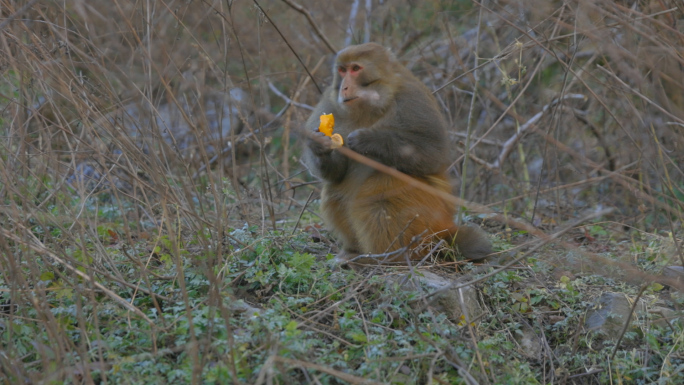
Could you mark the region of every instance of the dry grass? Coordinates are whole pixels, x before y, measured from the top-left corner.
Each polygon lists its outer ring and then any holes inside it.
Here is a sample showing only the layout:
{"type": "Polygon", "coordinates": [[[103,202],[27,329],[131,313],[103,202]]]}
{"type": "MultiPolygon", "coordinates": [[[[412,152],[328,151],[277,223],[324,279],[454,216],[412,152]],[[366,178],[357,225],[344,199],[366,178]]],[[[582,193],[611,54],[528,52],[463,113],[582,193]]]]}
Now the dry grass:
{"type": "MultiPolygon", "coordinates": [[[[188,354],[192,381],[199,382],[209,364],[192,321],[184,344],[158,340],[173,326],[155,317],[173,302],[190,314],[201,304],[210,305],[232,335],[235,310],[225,299],[242,297],[226,267],[246,250],[257,250],[255,239],[277,233],[291,234],[320,221],[310,206],[319,191],[300,161],[300,129],[330,77],[331,50],[369,38],[387,46],[434,91],[452,127],[454,181],[458,181],[464,199],[481,204],[471,206],[471,213],[487,210],[521,220],[548,234],[580,217],[609,208],[615,209],[599,224],[627,244],[646,245],[643,235],[672,245],[664,264],[684,264],[681,241],[684,203],[684,10],[678,1],[417,1],[392,0],[367,2],[331,1],[185,1],[106,1],[30,2],[0,0],[0,363],[2,380],[89,382],[107,381],[107,376],[92,371],[115,371],[119,356],[95,343],[107,333],[109,310],[122,319],[129,338],[150,340],[149,346],[127,357],[136,361],[143,353],[161,357],[188,354]],[[186,286],[188,270],[203,276],[207,287],[200,297],[186,286]],[[16,344],[23,324],[43,331],[35,343],[16,344]],[[53,311],[68,302],[71,319],[53,311]]],[[[639,281],[655,277],[621,269],[639,258],[622,248],[627,254],[618,259],[618,272],[604,271],[600,258],[588,271],[639,281]]],[[[227,336],[224,360],[234,380],[240,376],[232,338],[227,336]]],[[[490,224],[499,239],[510,240],[515,222],[490,224]]],[[[286,357],[261,363],[321,369],[318,363],[298,363],[286,357]]],[[[592,258],[602,251],[579,223],[592,258]]],[[[249,377],[250,381],[270,379],[264,370],[249,377]]],[[[580,269],[561,257],[552,264],[580,269]]],[[[497,376],[482,374],[481,382],[497,382],[497,376]]],[[[329,368],[328,374],[337,379],[340,372],[329,368]]],[[[361,379],[347,373],[350,384],[361,379]]]]}

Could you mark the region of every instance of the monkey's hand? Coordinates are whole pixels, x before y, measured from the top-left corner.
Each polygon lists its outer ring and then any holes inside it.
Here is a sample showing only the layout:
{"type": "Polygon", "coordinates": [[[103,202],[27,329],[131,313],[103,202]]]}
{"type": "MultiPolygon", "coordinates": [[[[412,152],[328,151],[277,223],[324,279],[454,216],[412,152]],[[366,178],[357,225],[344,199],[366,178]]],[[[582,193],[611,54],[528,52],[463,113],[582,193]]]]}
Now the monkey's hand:
{"type": "Polygon", "coordinates": [[[331,153],[333,149],[333,143],[330,137],[321,132],[312,132],[308,138],[308,145],[314,155],[320,157],[331,153]]]}
{"type": "Polygon", "coordinates": [[[364,141],[363,137],[367,130],[365,129],[358,129],[351,132],[347,137],[346,143],[349,148],[361,154],[366,154],[367,152],[364,145],[364,141]]]}

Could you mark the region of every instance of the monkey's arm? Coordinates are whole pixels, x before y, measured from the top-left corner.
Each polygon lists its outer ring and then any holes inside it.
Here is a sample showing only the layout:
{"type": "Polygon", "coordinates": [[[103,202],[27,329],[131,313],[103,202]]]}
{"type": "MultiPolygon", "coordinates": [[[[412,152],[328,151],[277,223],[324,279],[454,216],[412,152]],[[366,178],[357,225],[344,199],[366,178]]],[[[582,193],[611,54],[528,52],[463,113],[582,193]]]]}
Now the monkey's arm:
{"type": "Polygon", "coordinates": [[[446,168],[450,159],[446,129],[446,125],[440,113],[434,105],[424,98],[414,97],[407,100],[398,99],[393,118],[380,121],[371,127],[354,131],[347,137],[347,144],[351,149],[405,173],[416,176],[429,175],[440,173],[446,168]]]}
{"type": "Polygon", "coordinates": [[[304,159],[313,174],[327,181],[336,183],[342,181],[346,175],[349,161],[348,159],[332,149],[332,145],[331,138],[318,131],[319,121],[319,117],[325,112],[335,112],[335,106],[329,102],[331,90],[328,90],[321,101],[307,121],[306,126],[307,144],[305,157],[304,159]]]}
{"type": "Polygon", "coordinates": [[[315,175],[327,181],[335,183],[341,182],[344,178],[347,172],[348,164],[348,158],[331,149],[331,139],[321,133],[315,132],[308,140],[308,148],[305,161],[315,175]]]}

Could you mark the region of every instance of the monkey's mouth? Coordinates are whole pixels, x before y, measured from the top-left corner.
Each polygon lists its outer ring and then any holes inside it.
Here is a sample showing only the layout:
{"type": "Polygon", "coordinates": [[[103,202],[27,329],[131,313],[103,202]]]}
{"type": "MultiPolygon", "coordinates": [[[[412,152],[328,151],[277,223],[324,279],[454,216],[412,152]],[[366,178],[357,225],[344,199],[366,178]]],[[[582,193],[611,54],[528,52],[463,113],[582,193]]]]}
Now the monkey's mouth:
{"type": "Polygon", "coordinates": [[[351,97],[353,98],[348,98],[343,100],[343,103],[351,102],[352,101],[358,99],[358,97],[351,97]]]}

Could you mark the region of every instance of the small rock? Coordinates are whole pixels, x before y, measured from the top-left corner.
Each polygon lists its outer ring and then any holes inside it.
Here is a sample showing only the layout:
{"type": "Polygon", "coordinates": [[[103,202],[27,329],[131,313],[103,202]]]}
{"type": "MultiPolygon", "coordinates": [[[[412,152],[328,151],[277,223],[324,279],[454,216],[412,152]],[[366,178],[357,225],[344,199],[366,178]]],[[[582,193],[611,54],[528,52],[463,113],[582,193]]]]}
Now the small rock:
{"type": "Polygon", "coordinates": [[[231,309],[237,313],[243,314],[246,317],[251,319],[260,316],[263,312],[263,310],[250,305],[242,300],[238,300],[231,304],[231,309]]]}
{"type": "Polygon", "coordinates": [[[525,325],[520,329],[519,333],[514,333],[514,335],[519,344],[522,349],[522,354],[529,358],[538,360],[542,358],[542,344],[539,337],[535,334],[533,329],[525,325]]]}
{"type": "MultiPolygon", "coordinates": [[[[597,308],[589,312],[587,319],[585,321],[585,327],[591,330],[596,330],[604,333],[608,338],[615,339],[619,337],[624,325],[631,313],[632,303],[624,294],[614,293],[605,293],[600,297],[597,308]]],[[[641,300],[639,304],[636,308],[635,312],[645,311],[646,306],[641,300]]],[[[636,314],[632,316],[631,323],[633,323],[636,314]]]]}
{"type": "Polygon", "coordinates": [[[667,266],[669,267],[665,267],[662,271],[662,275],[665,277],[676,280],[680,283],[684,283],[684,267],[680,266],[667,266]]]}
{"type": "MultiPolygon", "coordinates": [[[[478,300],[478,294],[477,289],[473,286],[468,286],[461,288],[456,288],[461,282],[466,282],[468,278],[464,277],[454,280],[443,277],[428,271],[421,271],[421,275],[416,275],[415,277],[421,285],[425,287],[431,292],[452,286],[435,297],[432,304],[436,310],[445,314],[452,322],[461,323],[466,319],[464,308],[467,313],[467,319],[474,320],[478,319],[484,311],[478,300]]],[[[401,275],[390,277],[390,283],[396,283],[397,282],[404,285],[410,284],[408,279],[408,274],[401,275]]]]}

